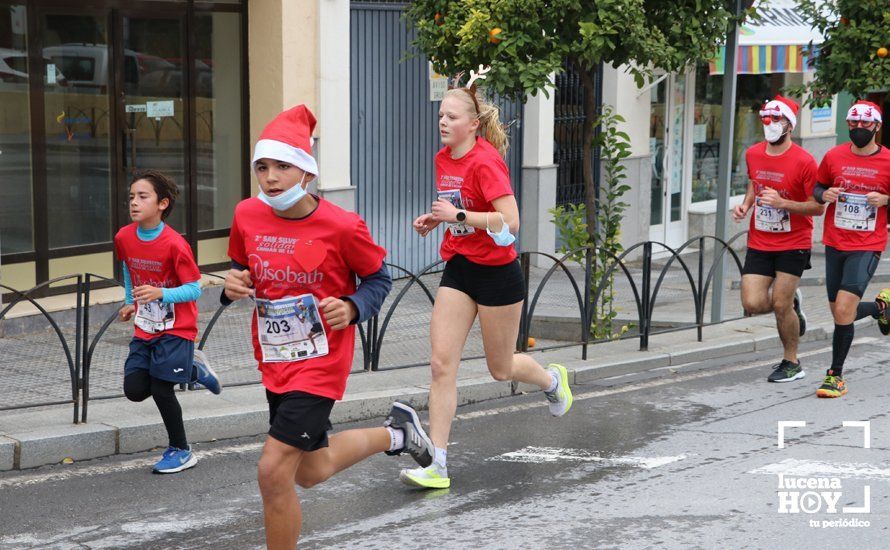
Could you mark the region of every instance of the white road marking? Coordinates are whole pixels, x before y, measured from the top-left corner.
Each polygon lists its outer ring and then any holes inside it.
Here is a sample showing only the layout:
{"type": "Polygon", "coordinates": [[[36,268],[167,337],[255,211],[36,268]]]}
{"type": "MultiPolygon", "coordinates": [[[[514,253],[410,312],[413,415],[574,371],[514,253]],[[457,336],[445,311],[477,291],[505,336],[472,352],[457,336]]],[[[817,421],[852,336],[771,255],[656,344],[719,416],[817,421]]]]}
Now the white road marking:
{"type": "MultiPolygon", "coordinates": [[[[7,487],[20,487],[49,482],[56,482],[78,477],[89,477],[110,474],[139,469],[149,469],[159,460],[155,457],[135,459],[109,464],[102,464],[83,468],[67,467],[68,469],[35,474],[18,476],[0,480],[0,489],[7,487]]],[[[262,448],[264,442],[252,442],[254,443],[238,444],[204,450],[195,453],[199,460],[215,456],[244,453],[258,450],[262,448]]]]}
{"type": "Polygon", "coordinates": [[[562,461],[585,462],[594,462],[601,463],[605,466],[624,465],[650,469],[662,466],[685,459],[686,455],[656,457],[602,457],[592,452],[584,450],[547,447],[538,447],[530,446],[519,450],[506,453],[486,459],[486,461],[494,461],[528,463],[550,463],[562,461]]]}
{"type": "Polygon", "coordinates": [[[801,477],[822,477],[855,478],[890,481],[890,467],[881,467],[866,463],[836,463],[812,460],[788,458],[777,463],[770,464],[756,468],[747,473],[756,474],[775,475],[782,474],[786,476],[801,477]]]}

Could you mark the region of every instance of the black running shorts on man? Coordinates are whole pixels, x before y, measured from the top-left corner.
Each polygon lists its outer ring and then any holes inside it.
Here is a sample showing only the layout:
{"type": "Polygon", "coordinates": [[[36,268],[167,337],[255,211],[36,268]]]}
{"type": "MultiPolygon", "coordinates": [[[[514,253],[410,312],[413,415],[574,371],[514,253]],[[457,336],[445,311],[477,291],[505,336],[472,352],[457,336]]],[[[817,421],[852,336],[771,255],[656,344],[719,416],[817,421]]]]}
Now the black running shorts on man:
{"type": "Polygon", "coordinates": [[[840,289],[862,298],[877,267],[880,259],[880,253],[869,251],[840,251],[830,246],[825,246],[826,272],[826,285],[829,302],[834,302],[840,289]]]}
{"type": "Polygon", "coordinates": [[[333,429],[330,420],[330,414],[335,401],[329,398],[314,395],[299,391],[295,391],[279,394],[266,390],[266,394],[270,413],[270,426],[269,435],[281,442],[305,451],[313,451],[328,446],[328,432],[333,429]]]}
{"type": "Polygon", "coordinates": [[[491,266],[474,263],[461,255],[456,255],[447,262],[439,287],[449,287],[465,293],[479,305],[484,306],[502,306],[514,304],[523,301],[525,297],[525,284],[520,265],[517,259],[507,264],[499,266],[491,266]]]}
{"type": "Polygon", "coordinates": [[[786,273],[796,277],[801,277],[804,271],[811,268],[810,261],[811,251],[806,249],[781,251],[764,251],[752,249],[748,249],[742,271],[742,275],[751,274],[760,275],[775,278],[777,272],[786,273]]]}

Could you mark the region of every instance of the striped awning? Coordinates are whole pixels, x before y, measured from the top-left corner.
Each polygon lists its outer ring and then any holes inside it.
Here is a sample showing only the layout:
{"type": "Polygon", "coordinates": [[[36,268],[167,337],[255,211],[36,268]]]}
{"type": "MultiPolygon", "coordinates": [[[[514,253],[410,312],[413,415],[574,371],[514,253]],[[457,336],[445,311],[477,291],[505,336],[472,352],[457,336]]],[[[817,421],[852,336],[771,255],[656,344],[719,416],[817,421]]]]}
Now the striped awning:
{"type": "MultiPolygon", "coordinates": [[[[798,73],[813,70],[809,63],[810,57],[805,54],[805,45],[743,45],[738,47],[737,68],[738,74],[791,73],[798,73]]],[[[721,47],[718,57],[710,61],[710,74],[724,74],[725,48],[721,47]]]]}

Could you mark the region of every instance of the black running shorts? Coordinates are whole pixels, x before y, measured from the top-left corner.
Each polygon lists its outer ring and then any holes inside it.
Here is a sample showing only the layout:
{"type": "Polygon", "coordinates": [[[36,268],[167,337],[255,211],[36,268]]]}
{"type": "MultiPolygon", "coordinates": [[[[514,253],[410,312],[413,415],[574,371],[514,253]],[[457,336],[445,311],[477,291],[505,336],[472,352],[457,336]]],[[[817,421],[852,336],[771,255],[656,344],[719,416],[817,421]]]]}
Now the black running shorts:
{"type": "Polygon", "coordinates": [[[826,269],[826,285],[829,302],[834,302],[840,289],[854,294],[861,298],[865,291],[878,265],[881,254],[873,251],[841,251],[827,245],[825,249],[826,269]]]}
{"type": "Polygon", "coordinates": [[[486,306],[503,306],[517,303],[525,300],[525,283],[521,268],[518,260],[514,260],[507,264],[499,266],[490,266],[475,263],[460,255],[456,255],[447,262],[439,287],[449,287],[460,291],[466,294],[479,305],[486,306]]]}
{"type": "Polygon", "coordinates": [[[800,278],[805,270],[810,269],[810,250],[805,249],[781,251],[762,251],[748,248],[742,274],[755,274],[775,278],[777,272],[782,272],[800,278]]]}
{"type": "Polygon", "coordinates": [[[328,432],[333,429],[330,420],[330,414],[335,401],[329,398],[314,395],[300,391],[296,391],[279,394],[266,390],[266,394],[270,413],[270,426],[269,435],[281,442],[305,451],[313,451],[328,446],[328,432]]]}

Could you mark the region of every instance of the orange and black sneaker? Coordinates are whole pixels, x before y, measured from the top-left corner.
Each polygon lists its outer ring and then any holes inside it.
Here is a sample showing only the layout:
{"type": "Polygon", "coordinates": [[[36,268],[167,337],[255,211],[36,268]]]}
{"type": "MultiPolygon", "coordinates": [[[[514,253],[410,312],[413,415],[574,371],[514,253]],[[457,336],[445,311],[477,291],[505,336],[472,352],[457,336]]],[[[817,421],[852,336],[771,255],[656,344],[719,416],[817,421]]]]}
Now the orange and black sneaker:
{"type": "Polygon", "coordinates": [[[816,396],[822,398],[835,398],[840,397],[847,393],[848,390],[842,375],[835,375],[833,370],[828,370],[822,385],[817,389],[816,396]]]}

